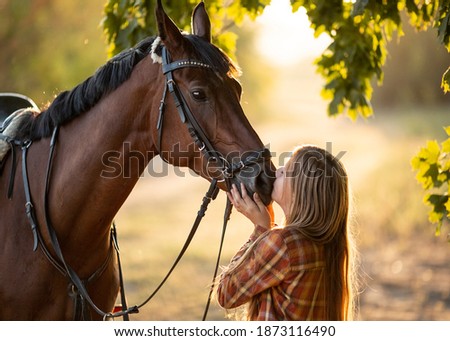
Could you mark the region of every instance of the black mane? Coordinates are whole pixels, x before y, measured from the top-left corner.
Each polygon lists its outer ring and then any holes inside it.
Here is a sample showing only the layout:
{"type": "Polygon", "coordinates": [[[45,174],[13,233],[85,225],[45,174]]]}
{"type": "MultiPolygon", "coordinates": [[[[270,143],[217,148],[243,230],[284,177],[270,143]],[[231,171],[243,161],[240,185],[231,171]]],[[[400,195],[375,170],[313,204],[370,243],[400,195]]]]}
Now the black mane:
{"type": "Polygon", "coordinates": [[[43,111],[22,125],[18,134],[20,138],[35,140],[51,136],[54,127],[64,124],[79,115],[91,109],[103,97],[114,90],[129,78],[135,65],[145,57],[149,52],[155,37],[145,39],[133,48],[123,51],[111,59],[104,65],[97,70],[94,75],[90,77],[69,91],[64,91],[57,96],[47,109],[43,111]]]}
{"type": "MultiPolygon", "coordinates": [[[[18,138],[35,140],[51,136],[54,128],[61,125],[86,112],[96,105],[100,99],[114,90],[129,78],[135,65],[150,53],[155,37],[151,37],[143,40],[133,48],[122,52],[111,59],[104,65],[97,70],[94,75],[84,81],[71,90],[60,93],[50,105],[47,109],[34,116],[20,127],[18,134],[18,138]]],[[[222,75],[237,76],[239,73],[239,69],[225,53],[215,46],[194,35],[185,35],[185,37],[192,47],[192,52],[198,60],[211,66],[217,72],[222,75]]]]}

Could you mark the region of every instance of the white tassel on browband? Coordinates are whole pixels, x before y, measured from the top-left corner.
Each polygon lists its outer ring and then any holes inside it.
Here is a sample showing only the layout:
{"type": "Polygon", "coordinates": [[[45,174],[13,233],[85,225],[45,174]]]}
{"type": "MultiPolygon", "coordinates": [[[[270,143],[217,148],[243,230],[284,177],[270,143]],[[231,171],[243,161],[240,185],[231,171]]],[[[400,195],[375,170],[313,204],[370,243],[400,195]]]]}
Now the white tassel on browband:
{"type": "Polygon", "coordinates": [[[151,57],[154,63],[157,63],[162,64],[162,57],[157,54],[156,51],[157,49],[160,45],[162,41],[160,37],[157,37],[152,44],[151,49],[151,57]]]}

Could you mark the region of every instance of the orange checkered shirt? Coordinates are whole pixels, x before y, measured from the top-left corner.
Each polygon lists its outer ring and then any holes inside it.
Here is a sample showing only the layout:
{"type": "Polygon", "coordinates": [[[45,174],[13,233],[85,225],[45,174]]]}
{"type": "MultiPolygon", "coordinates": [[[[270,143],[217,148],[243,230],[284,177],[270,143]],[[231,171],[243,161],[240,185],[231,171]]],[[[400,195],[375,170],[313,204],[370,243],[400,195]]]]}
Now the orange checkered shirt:
{"type": "Polygon", "coordinates": [[[322,320],[326,319],[325,310],[324,277],[325,263],[323,246],[317,244],[309,240],[293,228],[276,228],[269,231],[261,227],[257,226],[247,242],[232,259],[230,266],[239,260],[260,235],[263,235],[251,253],[245,256],[244,263],[237,268],[223,273],[220,278],[217,290],[217,298],[220,305],[227,309],[236,308],[248,302],[255,296],[258,301],[258,310],[254,316],[250,316],[249,320],[322,320]]]}

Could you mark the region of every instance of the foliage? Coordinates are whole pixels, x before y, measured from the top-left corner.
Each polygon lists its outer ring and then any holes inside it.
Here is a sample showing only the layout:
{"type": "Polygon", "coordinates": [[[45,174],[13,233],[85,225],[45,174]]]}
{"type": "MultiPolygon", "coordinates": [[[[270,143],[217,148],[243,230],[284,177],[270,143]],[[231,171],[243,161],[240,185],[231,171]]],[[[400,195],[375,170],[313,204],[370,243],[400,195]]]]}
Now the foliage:
{"type": "MultiPolygon", "coordinates": [[[[416,178],[422,185],[424,190],[428,191],[424,198],[424,202],[432,207],[429,213],[429,221],[436,224],[436,235],[440,234],[443,221],[447,221],[450,217],[450,203],[449,196],[450,174],[450,137],[439,145],[436,140],[428,141],[426,147],[422,147],[415,157],[411,161],[412,166],[417,172],[416,178]]],[[[450,135],[450,126],[445,128],[448,137],[450,135]]]]}
{"type": "MultiPolygon", "coordinates": [[[[450,104],[450,95],[444,93],[439,87],[443,72],[449,67],[449,54],[445,47],[441,45],[436,37],[436,31],[433,29],[418,31],[411,25],[403,25],[402,29],[404,33],[399,42],[396,38],[387,43],[388,56],[383,69],[383,85],[375,88],[371,101],[377,116],[386,114],[393,106],[398,109],[407,107],[412,108],[425,106],[429,108],[446,107],[450,104]]],[[[402,19],[406,20],[407,16],[403,12],[402,19]]],[[[397,110],[389,112],[397,115],[397,110]]],[[[432,133],[445,133],[441,131],[432,133]]]]}
{"type": "MultiPolygon", "coordinates": [[[[383,67],[387,54],[386,45],[396,32],[399,37],[403,34],[401,12],[406,12],[411,24],[418,29],[425,29],[433,25],[437,30],[439,41],[449,49],[450,25],[449,0],[436,0],[432,1],[412,0],[389,1],[369,0],[346,1],[338,0],[290,0],[294,13],[301,7],[305,8],[316,36],[326,33],[334,40],[316,62],[319,71],[326,80],[322,95],[329,101],[328,112],[331,117],[345,112],[354,120],[360,115],[366,118],[372,114],[370,101],[372,93],[371,79],[376,78],[381,85],[383,78],[383,67]]],[[[120,51],[133,45],[145,36],[157,34],[154,14],[155,0],[107,0],[102,24],[109,44],[109,54],[113,55],[120,51]]],[[[205,3],[212,21],[214,42],[233,56],[237,35],[229,30],[231,26],[241,24],[245,16],[254,18],[260,15],[270,0],[209,0],[205,3]]],[[[189,30],[190,14],[198,0],[171,1],[167,0],[164,5],[168,13],[182,29],[189,30]]],[[[444,90],[449,89],[447,73],[442,82],[444,90]]]]}
{"type": "Polygon", "coordinates": [[[329,115],[337,115],[347,110],[347,114],[354,119],[359,115],[366,117],[372,114],[370,103],[372,92],[371,80],[375,77],[381,85],[383,78],[383,72],[382,67],[385,63],[387,52],[386,45],[396,32],[399,37],[403,34],[401,12],[405,11],[408,15],[411,23],[418,29],[424,29],[433,24],[439,29],[439,39],[448,49],[449,45],[448,6],[444,2],[432,1],[425,2],[416,0],[390,1],[358,0],[354,2],[334,0],[330,1],[311,1],[291,0],[294,9],[300,6],[305,7],[317,35],[326,32],[333,40],[329,47],[317,61],[318,69],[327,81],[323,91],[324,96],[330,100],[329,109],[329,115]]]}
{"type": "Polygon", "coordinates": [[[446,94],[448,92],[450,91],[450,68],[448,68],[444,74],[442,78],[442,81],[441,86],[446,94]]]}
{"type": "MultiPolygon", "coordinates": [[[[438,41],[450,51],[450,0],[355,0],[290,0],[293,12],[302,7],[306,10],[316,37],[324,33],[332,37],[332,42],[319,58],[315,61],[318,71],[326,80],[321,95],[329,101],[327,114],[334,116],[345,113],[353,119],[371,116],[373,111],[370,102],[373,90],[371,81],[375,78],[380,86],[383,80],[383,67],[387,54],[387,44],[395,35],[400,38],[403,34],[401,13],[405,13],[411,25],[418,30],[424,30],[432,27],[436,29],[438,41]]],[[[109,45],[109,54],[112,55],[134,44],[145,35],[156,35],[156,25],[153,13],[156,1],[148,0],[107,0],[103,26],[109,45]]],[[[242,23],[245,16],[256,18],[271,0],[209,0],[205,3],[212,21],[213,41],[233,56],[237,37],[229,28],[233,25],[242,23]]],[[[418,170],[418,178],[426,190],[435,187],[439,189],[447,181],[448,187],[448,161],[444,161],[450,141],[447,139],[440,150],[436,142],[429,142],[412,161],[414,168],[418,170]]],[[[190,14],[197,0],[172,1],[166,0],[164,5],[169,15],[186,31],[189,27],[190,14]]],[[[449,208],[448,192],[441,194],[433,194],[425,196],[425,201],[435,207],[430,214],[430,221],[438,223],[438,232],[445,216],[448,216],[449,208]]],[[[445,93],[450,91],[450,68],[443,74],[441,86],[445,93]]]]}
{"type": "Polygon", "coordinates": [[[82,81],[94,72],[97,67],[106,61],[104,37],[98,26],[99,16],[104,5],[96,1],[86,2],[82,7],[78,1],[36,0],[19,1],[13,0],[0,0],[0,40],[1,44],[0,63],[0,91],[23,93],[31,98],[41,107],[45,107],[60,90],[70,88],[82,81]]]}
{"type": "MultiPolygon", "coordinates": [[[[145,37],[157,35],[157,27],[154,13],[156,5],[156,0],[108,0],[104,8],[104,16],[102,24],[109,46],[108,56],[114,55],[126,48],[132,46],[145,37]]],[[[262,13],[265,6],[269,4],[271,0],[240,0],[236,1],[220,0],[210,0],[205,3],[212,25],[212,36],[215,43],[230,54],[234,56],[237,35],[228,29],[235,24],[241,24],[245,16],[255,18],[262,13]]],[[[191,12],[199,0],[166,0],[164,4],[165,11],[177,24],[180,28],[186,31],[190,29],[191,12]]]]}

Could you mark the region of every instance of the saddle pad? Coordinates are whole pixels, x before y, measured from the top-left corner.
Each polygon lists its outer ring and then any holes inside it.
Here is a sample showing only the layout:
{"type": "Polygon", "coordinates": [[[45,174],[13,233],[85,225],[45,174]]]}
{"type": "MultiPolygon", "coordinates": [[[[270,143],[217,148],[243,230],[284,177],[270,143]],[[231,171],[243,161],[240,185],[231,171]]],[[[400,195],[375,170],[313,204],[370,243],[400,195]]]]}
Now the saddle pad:
{"type": "Polygon", "coordinates": [[[4,139],[10,138],[12,139],[16,138],[18,130],[23,120],[30,119],[28,118],[34,114],[28,107],[24,109],[20,109],[11,114],[3,123],[0,129],[0,162],[1,162],[12,146],[4,139]]]}

